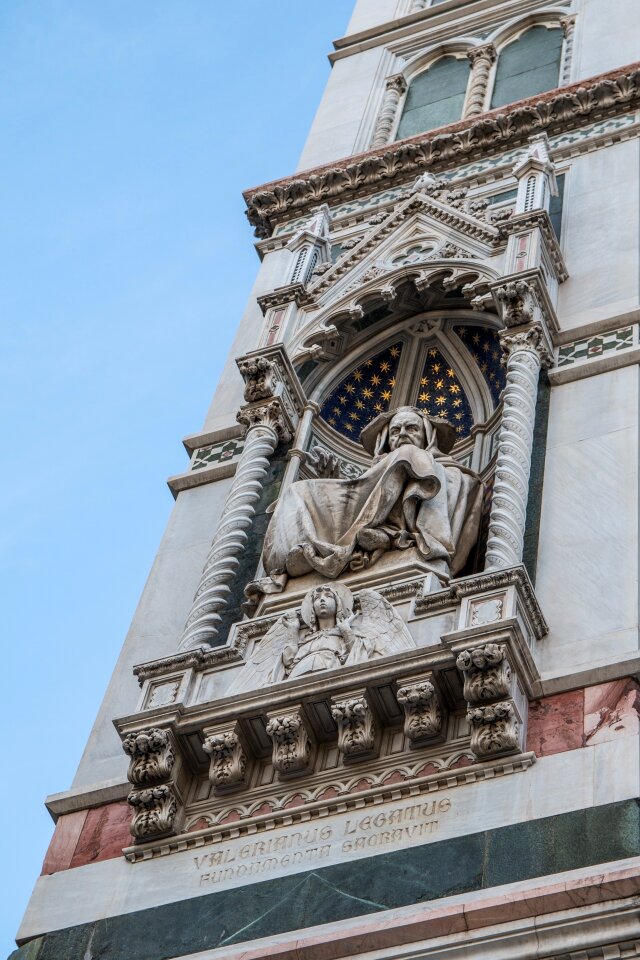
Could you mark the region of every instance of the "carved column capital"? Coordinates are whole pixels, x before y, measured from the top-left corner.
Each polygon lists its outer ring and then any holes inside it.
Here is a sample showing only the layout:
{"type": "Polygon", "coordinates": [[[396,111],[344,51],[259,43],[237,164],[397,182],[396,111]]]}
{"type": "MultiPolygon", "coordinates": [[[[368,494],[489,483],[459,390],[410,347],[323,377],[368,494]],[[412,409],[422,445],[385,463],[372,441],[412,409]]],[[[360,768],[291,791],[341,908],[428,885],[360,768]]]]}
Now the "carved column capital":
{"type": "Polygon", "coordinates": [[[490,65],[496,60],[497,52],[495,45],[490,42],[489,43],[478,45],[467,50],[466,55],[473,66],[480,60],[485,60],[490,65]]]}
{"type": "Polygon", "coordinates": [[[572,37],[574,32],[576,19],[576,15],[568,15],[560,18],[559,23],[562,29],[564,37],[568,40],[572,37]]]}
{"type": "Polygon", "coordinates": [[[312,765],[314,751],[309,729],[301,708],[297,708],[294,712],[286,714],[277,714],[270,716],[266,725],[266,731],[272,742],[272,762],[281,779],[298,776],[308,772],[312,765]]]}
{"type": "Polygon", "coordinates": [[[544,329],[540,322],[535,322],[521,330],[500,331],[499,336],[500,343],[505,354],[503,360],[509,368],[510,359],[517,353],[522,352],[534,354],[537,358],[536,362],[539,367],[548,368],[553,365],[553,357],[548,347],[544,329]]]}
{"type": "Polygon", "coordinates": [[[331,712],[338,728],[338,748],[343,757],[345,763],[367,759],[377,755],[378,749],[378,725],[366,693],[364,691],[348,698],[332,700],[331,712]]]}
{"type": "Polygon", "coordinates": [[[205,731],[205,737],[202,750],[210,756],[209,778],[217,793],[229,792],[243,788],[247,784],[248,766],[248,757],[236,725],[224,730],[205,731]]]}
{"type": "Polygon", "coordinates": [[[424,675],[407,679],[397,691],[397,699],[405,713],[404,732],[413,747],[441,739],[444,732],[444,714],[434,680],[433,674],[429,673],[424,675]]]}
{"type": "Polygon", "coordinates": [[[386,89],[396,92],[400,95],[404,94],[407,89],[407,82],[403,74],[399,72],[399,74],[392,75],[387,78],[385,84],[386,89]]]}
{"type": "Polygon", "coordinates": [[[236,417],[237,421],[245,428],[245,435],[259,427],[273,432],[277,441],[286,443],[290,441],[292,437],[291,421],[280,399],[275,397],[264,402],[260,402],[241,408],[236,417]]]}

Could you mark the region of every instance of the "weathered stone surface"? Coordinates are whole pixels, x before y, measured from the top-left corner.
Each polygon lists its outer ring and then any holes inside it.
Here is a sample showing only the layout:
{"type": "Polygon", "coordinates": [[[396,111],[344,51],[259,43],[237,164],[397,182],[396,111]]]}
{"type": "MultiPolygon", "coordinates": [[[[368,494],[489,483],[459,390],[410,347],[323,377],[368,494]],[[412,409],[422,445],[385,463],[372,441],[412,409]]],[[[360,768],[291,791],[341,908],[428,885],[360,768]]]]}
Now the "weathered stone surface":
{"type": "Polygon", "coordinates": [[[527,739],[527,749],[535,751],[538,757],[580,748],[583,744],[584,690],[575,690],[531,702],[529,708],[527,739]]]}
{"type": "Polygon", "coordinates": [[[87,812],[86,819],[71,861],[70,866],[75,867],[121,855],[122,849],[133,841],[130,833],[131,811],[127,803],[123,801],[92,809],[87,812]]]}

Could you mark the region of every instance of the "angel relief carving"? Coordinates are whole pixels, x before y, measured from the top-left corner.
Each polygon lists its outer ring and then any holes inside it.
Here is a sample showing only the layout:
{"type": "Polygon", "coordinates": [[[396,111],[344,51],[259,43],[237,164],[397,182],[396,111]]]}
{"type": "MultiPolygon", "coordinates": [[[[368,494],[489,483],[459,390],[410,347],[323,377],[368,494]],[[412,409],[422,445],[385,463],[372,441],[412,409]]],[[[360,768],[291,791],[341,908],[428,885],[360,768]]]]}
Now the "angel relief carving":
{"type": "Polygon", "coordinates": [[[333,582],[316,586],[305,595],[299,612],[291,611],[282,615],[258,643],[228,691],[228,695],[246,691],[325,670],[332,670],[415,648],[415,643],[402,619],[390,603],[372,589],[361,590],[356,603],[352,593],[345,585],[333,582]]]}

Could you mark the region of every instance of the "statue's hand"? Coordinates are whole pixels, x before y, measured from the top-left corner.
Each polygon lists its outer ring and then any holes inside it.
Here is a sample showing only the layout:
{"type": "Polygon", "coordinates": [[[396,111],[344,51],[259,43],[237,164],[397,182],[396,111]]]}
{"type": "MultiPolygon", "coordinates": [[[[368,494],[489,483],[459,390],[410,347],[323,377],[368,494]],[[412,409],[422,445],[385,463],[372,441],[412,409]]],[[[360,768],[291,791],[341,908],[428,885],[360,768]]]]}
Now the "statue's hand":
{"type": "Polygon", "coordinates": [[[353,612],[350,616],[337,619],[336,626],[344,640],[348,642],[352,641],[353,637],[351,625],[357,614],[353,612]]]}

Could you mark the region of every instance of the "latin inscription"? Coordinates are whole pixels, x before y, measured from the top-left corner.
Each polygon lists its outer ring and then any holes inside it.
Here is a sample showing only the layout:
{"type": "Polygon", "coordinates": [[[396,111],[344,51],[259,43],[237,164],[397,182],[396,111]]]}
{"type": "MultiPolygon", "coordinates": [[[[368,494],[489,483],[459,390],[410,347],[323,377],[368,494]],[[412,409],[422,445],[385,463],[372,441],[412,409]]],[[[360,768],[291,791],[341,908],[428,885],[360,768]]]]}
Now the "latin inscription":
{"type": "Polygon", "coordinates": [[[386,809],[362,816],[352,815],[337,822],[305,827],[298,830],[236,845],[220,847],[192,858],[202,886],[228,882],[307,865],[311,866],[329,860],[339,860],[351,854],[364,854],[391,846],[399,847],[430,838],[438,832],[439,819],[451,810],[451,800],[446,797],[437,799],[431,799],[405,806],[386,809]]]}

